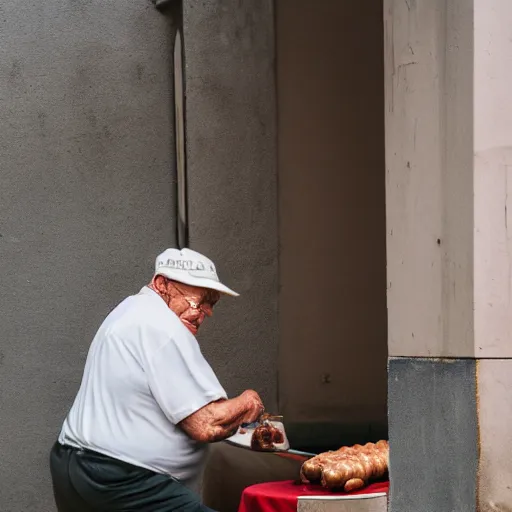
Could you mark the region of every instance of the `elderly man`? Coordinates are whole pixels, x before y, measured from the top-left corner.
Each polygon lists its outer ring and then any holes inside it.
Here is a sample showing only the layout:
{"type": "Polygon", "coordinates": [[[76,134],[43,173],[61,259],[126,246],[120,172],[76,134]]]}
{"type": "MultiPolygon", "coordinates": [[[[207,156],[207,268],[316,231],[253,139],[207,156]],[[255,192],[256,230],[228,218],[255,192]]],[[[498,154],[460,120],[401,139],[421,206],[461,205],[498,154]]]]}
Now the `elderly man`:
{"type": "Polygon", "coordinates": [[[191,250],[168,249],[157,257],[154,278],[138,294],[128,297],[109,314],[100,327],[90,348],[80,389],[50,455],[50,463],[55,499],[59,512],[120,511],[136,511],[157,512],[210,510],[200,503],[200,499],[191,489],[191,484],[200,474],[207,444],[225,439],[232,435],[242,423],[249,423],[258,419],[264,410],[261,399],[255,391],[249,390],[230,400],[200,350],[195,335],[206,317],[212,316],[213,308],[222,294],[238,295],[220,282],[213,262],[204,256],[191,250]]]}

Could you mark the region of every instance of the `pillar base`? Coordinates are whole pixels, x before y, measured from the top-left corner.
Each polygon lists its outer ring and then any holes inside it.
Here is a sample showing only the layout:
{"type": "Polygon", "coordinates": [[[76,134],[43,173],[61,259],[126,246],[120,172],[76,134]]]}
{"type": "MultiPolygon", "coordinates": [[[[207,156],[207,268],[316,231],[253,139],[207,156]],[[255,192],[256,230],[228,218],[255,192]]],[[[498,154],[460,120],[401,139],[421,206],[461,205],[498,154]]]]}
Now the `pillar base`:
{"type": "Polygon", "coordinates": [[[299,498],[298,503],[297,512],[387,512],[387,496],[384,494],[375,496],[354,496],[350,498],[330,499],[312,499],[307,497],[299,498]]]}
{"type": "Polygon", "coordinates": [[[389,511],[444,512],[461,511],[474,512],[512,510],[512,399],[509,391],[512,387],[512,360],[390,358],[388,380],[390,459],[390,492],[389,511]]]}

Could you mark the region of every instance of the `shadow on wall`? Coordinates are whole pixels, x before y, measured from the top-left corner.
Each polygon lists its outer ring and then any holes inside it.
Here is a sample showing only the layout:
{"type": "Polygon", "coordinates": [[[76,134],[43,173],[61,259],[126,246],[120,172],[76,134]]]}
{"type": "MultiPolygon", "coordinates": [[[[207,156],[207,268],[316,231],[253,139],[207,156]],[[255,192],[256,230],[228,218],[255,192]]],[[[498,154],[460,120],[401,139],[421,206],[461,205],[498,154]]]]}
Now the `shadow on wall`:
{"type": "Polygon", "coordinates": [[[382,4],[381,0],[339,1],[276,0],[279,141],[280,311],[279,405],[286,421],[288,433],[294,445],[315,450],[387,437],[387,342],[384,124],[384,94],[382,4]]]}

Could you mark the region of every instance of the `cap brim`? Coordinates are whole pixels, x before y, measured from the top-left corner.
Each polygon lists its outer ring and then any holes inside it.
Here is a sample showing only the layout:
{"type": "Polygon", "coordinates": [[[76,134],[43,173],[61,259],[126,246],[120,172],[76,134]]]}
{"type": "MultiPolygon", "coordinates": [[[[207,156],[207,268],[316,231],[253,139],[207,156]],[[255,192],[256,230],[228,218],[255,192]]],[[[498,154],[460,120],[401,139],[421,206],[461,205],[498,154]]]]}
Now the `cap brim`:
{"type": "Polygon", "coordinates": [[[191,286],[201,287],[218,291],[221,293],[234,297],[238,297],[239,294],[221,283],[220,282],[205,278],[197,278],[192,276],[179,274],[164,269],[157,271],[155,275],[162,275],[172,280],[191,286]]]}

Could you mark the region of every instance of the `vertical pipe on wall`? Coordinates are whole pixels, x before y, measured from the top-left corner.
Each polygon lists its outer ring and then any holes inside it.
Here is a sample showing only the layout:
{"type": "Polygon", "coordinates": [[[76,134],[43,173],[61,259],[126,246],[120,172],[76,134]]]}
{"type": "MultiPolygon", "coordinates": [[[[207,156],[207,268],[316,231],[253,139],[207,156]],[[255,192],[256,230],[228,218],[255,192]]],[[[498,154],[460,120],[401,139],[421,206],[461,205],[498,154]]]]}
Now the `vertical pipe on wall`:
{"type": "Polygon", "coordinates": [[[174,41],[172,74],[174,88],[173,97],[174,127],[175,131],[174,146],[176,169],[177,169],[176,186],[177,205],[176,210],[176,238],[178,247],[182,249],[188,246],[188,198],[186,152],[185,117],[185,85],[184,70],[183,12],[182,2],[171,0],[152,0],[157,10],[172,17],[177,28],[174,41]]]}
{"type": "Polygon", "coordinates": [[[187,182],[185,128],[185,114],[184,112],[185,102],[183,68],[183,55],[182,32],[179,28],[176,33],[174,52],[174,84],[175,128],[176,131],[175,144],[177,171],[177,235],[178,245],[180,249],[188,247],[188,221],[187,182]]]}

